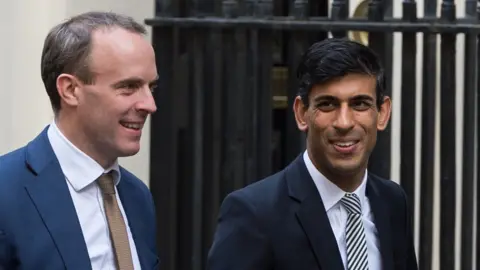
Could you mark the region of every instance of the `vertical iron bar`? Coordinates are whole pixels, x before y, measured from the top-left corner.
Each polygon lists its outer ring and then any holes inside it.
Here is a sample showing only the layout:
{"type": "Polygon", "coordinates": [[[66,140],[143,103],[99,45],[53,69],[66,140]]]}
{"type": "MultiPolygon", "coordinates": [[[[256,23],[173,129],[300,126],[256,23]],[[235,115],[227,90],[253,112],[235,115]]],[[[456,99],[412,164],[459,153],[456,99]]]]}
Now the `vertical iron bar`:
{"type": "Polygon", "coordinates": [[[191,266],[191,270],[201,270],[202,260],[202,230],[203,188],[203,172],[204,148],[203,150],[204,138],[203,136],[204,128],[204,60],[205,30],[192,28],[192,34],[193,38],[191,52],[194,55],[190,58],[191,78],[192,76],[191,84],[192,94],[190,95],[192,107],[189,117],[193,133],[192,152],[193,163],[190,164],[193,168],[192,181],[192,199],[191,203],[192,211],[192,243],[191,247],[192,251],[191,266]]]}
{"type": "MultiPolygon", "coordinates": [[[[476,60],[477,70],[476,101],[477,106],[476,115],[476,155],[476,166],[477,170],[476,179],[476,252],[475,261],[476,269],[480,267],[480,219],[480,171],[477,169],[480,168],[480,108],[478,104],[480,104],[480,33],[477,33],[477,56],[476,60]]],[[[480,2],[477,5],[477,20],[480,20],[480,2]]]]}
{"type": "MultiPolygon", "coordinates": [[[[222,42],[224,50],[221,57],[225,60],[222,64],[222,70],[226,71],[224,74],[224,79],[222,83],[223,88],[222,105],[222,146],[222,153],[220,191],[220,197],[222,201],[226,195],[233,190],[234,177],[232,155],[230,150],[234,134],[232,130],[233,119],[230,105],[232,102],[232,95],[235,91],[235,74],[237,69],[234,56],[235,52],[234,41],[234,29],[224,29],[222,37],[222,42]]],[[[223,0],[223,16],[229,18],[236,18],[239,14],[239,5],[237,0],[223,0]]]]}
{"type": "MultiPolygon", "coordinates": [[[[474,186],[475,162],[475,151],[473,146],[475,145],[475,113],[476,107],[475,100],[477,77],[476,79],[477,38],[475,34],[467,34],[465,37],[465,65],[464,70],[465,74],[464,89],[464,116],[463,147],[462,190],[462,226],[461,233],[462,237],[461,246],[461,266],[462,270],[468,270],[473,269],[472,261],[473,255],[473,214],[474,186]]],[[[465,12],[467,18],[477,23],[476,14],[477,1],[473,0],[466,0],[465,12]]]]}
{"type": "MultiPolygon", "coordinates": [[[[260,53],[261,60],[259,81],[260,91],[257,107],[259,112],[258,118],[260,125],[265,128],[260,129],[258,134],[259,142],[258,155],[260,165],[257,178],[262,178],[272,173],[273,153],[272,144],[273,146],[273,98],[271,85],[272,79],[273,57],[273,42],[274,36],[272,31],[259,31],[260,53]]],[[[262,15],[268,18],[273,16],[273,0],[263,0],[262,15]]]]}
{"type": "MultiPolygon", "coordinates": [[[[158,250],[163,268],[167,270],[177,269],[176,261],[179,255],[176,251],[178,246],[177,231],[177,176],[177,139],[176,135],[177,129],[175,118],[175,112],[173,104],[175,97],[173,89],[174,81],[172,80],[174,72],[174,64],[178,62],[178,58],[175,52],[175,45],[178,41],[177,31],[170,27],[155,27],[152,32],[152,45],[156,53],[156,62],[160,84],[158,89],[153,93],[158,109],[156,113],[151,116],[151,128],[150,135],[152,139],[150,147],[150,187],[156,210],[156,220],[164,222],[157,222],[157,240],[158,250]]],[[[155,15],[160,16],[175,16],[178,12],[178,2],[167,0],[156,0],[155,5],[155,15]]]]}
{"type": "MultiPolygon", "coordinates": [[[[348,16],[348,0],[333,0],[332,4],[331,13],[331,19],[336,20],[340,21],[345,20],[348,16]]],[[[345,31],[332,31],[332,36],[336,38],[342,38],[347,36],[347,32],[345,31]]]]}
{"type": "MultiPolygon", "coordinates": [[[[193,75],[194,70],[191,68],[194,55],[194,48],[192,43],[183,43],[185,37],[189,37],[192,33],[191,29],[180,29],[180,33],[181,45],[185,44],[179,52],[179,60],[174,68],[175,72],[174,76],[175,82],[174,86],[176,98],[172,104],[179,104],[180,99],[186,109],[178,110],[178,119],[177,117],[178,133],[177,137],[178,143],[177,153],[179,164],[193,164],[195,159],[191,153],[194,146],[192,121],[191,117],[193,105],[192,93],[193,75]]],[[[177,237],[178,246],[176,251],[179,255],[176,262],[179,269],[183,269],[190,268],[193,255],[193,215],[193,183],[194,165],[186,167],[180,165],[177,169],[177,198],[178,216],[177,237]],[[190,259],[182,259],[186,257],[190,259]]]]}
{"type": "MultiPolygon", "coordinates": [[[[227,72],[227,86],[225,92],[226,97],[225,104],[226,108],[224,121],[225,131],[224,165],[223,180],[227,185],[223,192],[228,193],[245,185],[245,114],[240,112],[251,109],[245,106],[252,106],[246,103],[244,95],[246,84],[245,80],[247,75],[247,50],[246,29],[228,29],[224,36],[225,40],[225,56],[226,62],[224,68],[227,72]]],[[[224,14],[228,17],[240,15],[238,1],[225,0],[224,4],[230,2],[230,14],[224,14]]]]}
{"type": "MultiPolygon", "coordinates": [[[[307,12],[308,10],[307,16],[312,17],[324,17],[328,19],[330,10],[329,11],[329,6],[332,0],[309,0],[307,6],[307,12]]],[[[321,40],[327,39],[329,36],[329,31],[317,31],[315,32],[309,32],[308,35],[307,44],[312,44],[321,40]]],[[[344,20],[348,18],[349,6],[349,0],[340,0],[344,2],[344,6],[340,7],[345,10],[340,13],[345,12],[344,20]]],[[[343,31],[345,32],[344,38],[347,35],[347,31],[343,31]]]]}
{"type": "Polygon", "coordinates": [[[235,119],[232,125],[234,132],[234,140],[230,146],[234,158],[233,162],[234,162],[234,184],[233,188],[236,189],[244,187],[247,181],[245,175],[246,175],[245,168],[247,156],[246,155],[246,115],[243,113],[238,113],[246,109],[251,111],[253,104],[247,104],[246,99],[246,90],[248,86],[247,78],[248,74],[247,60],[248,56],[247,50],[248,30],[246,29],[239,28],[235,30],[234,38],[235,42],[235,61],[237,70],[235,75],[235,93],[229,93],[236,99],[232,99],[229,105],[235,111],[231,111],[231,116],[235,119]]]}
{"type": "MultiPolygon", "coordinates": [[[[401,153],[400,174],[401,184],[407,195],[409,200],[408,204],[413,208],[415,205],[415,147],[416,113],[416,59],[417,55],[416,50],[417,46],[416,41],[416,32],[402,33],[402,77],[401,100],[401,145],[400,149],[401,153]]],[[[416,21],[416,5],[415,1],[404,0],[403,5],[403,20],[407,22],[412,22],[416,21]]]]}
{"type": "MultiPolygon", "coordinates": [[[[294,116],[292,112],[293,102],[297,95],[298,83],[296,76],[296,71],[300,58],[308,47],[307,41],[309,36],[303,32],[290,32],[288,35],[288,66],[289,68],[287,98],[288,98],[287,105],[286,124],[284,165],[292,161],[295,157],[299,155],[301,151],[305,149],[305,135],[298,130],[294,116]]],[[[308,1],[304,0],[295,0],[293,8],[290,12],[290,16],[291,16],[298,20],[306,19],[309,13],[308,8],[308,1]]]]}
{"type": "MultiPolygon", "coordinates": [[[[268,30],[259,30],[255,33],[257,34],[259,60],[258,67],[258,73],[256,85],[258,86],[258,92],[253,93],[257,98],[255,104],[257,115],[253,116],[256,130],[257,142],[256,154],[257,162],[257,168],[255,178],[260,179],[272,173],[272,141],[273,121],[272,116],[273,108],[272,93],[271,89],[273,54],[273,43],[272,41],[274,37],[272,32],[268,30]]],[[[261,0],[257,2],[256,11],[257,16],[264,18],[269,18],[273,16],[273,0],[261,0]]]]}
{"type": "Polygon", "coordinates": [[[244,15],[251,16],[255,13],[255,7],[256,3],[258,0],[241,0],[239,1],[244,2],[245,7],[244,11],[244,15]]]}
{"type": "Polygon", "coordinates": [[[218,17],[222,17],[223,15],[223,0],[214,0],[214,16],[218,17]]]}
{"type": "Polygon", "coordinates": [[[290,13],[295,19],[300,19],[307,18],[309,14],[308,5],[308,0],[295,0],[291,3],[293,3],[293,8],[290,13]]]}
{"type": "MultiPolygon", "coordinates": [[[[455,93],[456,83],[455,68],[456,64],[455,60],[456,50],[455,44],[456,38],[456,34],[450,33],[443,33],[441,36],[441,132],[441,150],[440,157],[441,161],[440,172],[441,176],[440,197],[441,206],[440,219],[440,260],[441,270],[454,269],[455,265],[455,248],[453,243],[455,243],[455,235],[456,173],[455,129],[456,117],[455,102],[456,98],[455,93]]],[[[455,20],[455,5],[452,0],[444,0],[442,3],[442,21],[451,22],[455,20]]]]}
{"type": "MultiPolygon", "coordinates": [[[[192,35],[193,39],[190,44],[193,46],[189,52],[193,54],[190,60],[191,78],[191,96],[189,94],[191,107],[189,118],[192,129],[192,164],[193,169],[192,178],[192,198],[191,202],[192,212],[192,242],[190,246],[191,250],[191,264],[190,269],[195,270],[202,270],[204,258],[204,230],[205,219],[204,210],[206,205],[206,201],[204,197],[209,197],[204,192],[211,180],[211,176],[206,168],[206,158],[210,152],[211,148],[211,137],[205,136],[208,131],[205,123],[212,123],[206,119],[210,116],[205,113],[205,104],[210,96],[207,92],[211,90],[210,79],[205,77],[208,73],[204,72],[210,68],[208,65],[211,61],[211,57],[204,57],[208,53],[206,45],[207,36],[210,32],[206,29],[198,29],[192,28],[192,35]],[[206,177],[210,180],[205,181],[206,177]]],[[[192,11],[192,16],[201,17],[212,14],[214,8],[213,1],[208,0],[193,0],[192,11]]]]}
{"type": "MultiPolygon", "coordinates": [[[[421,163],[421,178],[420,215],[420,234],[419,257],[419,269],[432,269],[433,241],[433,210],[434,198],[435,152],[435,121],[436,97],[436,86],[437,52],[437,34],[425,32],[423,39],[423,61],[422,104],[421,163]]],[[[437,10],[436,0],[426,0],[425,5],[425,17],[435,17],[437,10]]]]}
{"type": "Polygon", "coordinates": [[[160,85],[154,95],[157,106],[157,112],[151,116],[151,137],[156,139],[151,141],[150,152],[150,188],[155,203],[156,211],[156,219],[160,221],[169,221],[158,225],[157,240],[159,253],[162,254],[162,264],[165,269],[171,270],[176,269],[175,262],[178,254],[175,252],[177,245],[176,234],[177,222],[177,201],[176,197],[177,191],[176,185],[177,179],[176,169],[177,165],[176,152],[176,127],[174,117],[172,82],[171,80],[173,73],[171,63],[174,61],[173,52],[172,28],[153,28],[152,38],[156,54],[156,59],[159,76],[160,85]]]}
{"type": "Polygon", "coordinates": [[[155,0],[155,15],[160,16],[174,16],[178,15],[179,11],[179,1],[171,0],[155,0]]]}
{"type": "Polygon", "coordinates": [[[239,11],[239,7],[238,0],[223,0],[222,5],[222,12],[224,17],[229,18],[234,18],[238,16],[239,11]]]}
{"type": "MultiPolygon", "coordinates": [[[[256,117],[258,113],[256,105],[257,101],[258,97],[257,98],[259,88],[257,79],[259,75],[258,66],[260,62],[259,57],[260,57],[258,49],[258,29],[252,28],[244,32],[246,36],[247,49],[246,53],[250,56],[246,60],[246,70],[245,72],[243,94],[247,104],[248,102],[249,109],[243,111],[246,123],[245,128],[245,155],[244,170],[245,184],[248,184],[256,180],[258,165],[258,159],[256,155],[258,144],[256,117]]],[[[246,16],[257,17],[258,1],[250,0],[246,0],[246,16]]]]}
{"type": "MultiPolygon", "coordinates": [[[[391,139],[391,125],[388,125],[386,129],[378,134],[376,146],[372,152],[369,163],[369,171],[370,171],[384,178],[390,179],[391,139]]],[[[386,61],[386,48],[385,44],[386,38],[386,34],[381,32],[369,32],[369,45],[380,57],[384,68],[387,70],[386,61]]],[[[384,17],[384,4],[382,0],[372,0],[369,4],[368,19],[371,21],[383,21],[384,17]]],[[[391,74],[385,71],[386,87],[386,95],[391,96],[391,74]]]]}
{"type": "MultiPolygon", "coordinates": [[[[209,65],[204,68],[205,78],[207,84],[204,94],[206,98],[205,109],[205,138],[209,138],[205,145],[204,166],[204,199],[205,207],[203,208],[204,220],[204,224],[203,259],[207,258],[208,252],[211,245],[215,230],[220,206],[222,198],[221,193],[222,147],[222,124],[223,114],[222,110],[223,86],[223,78],[224,76],[222,51],[223,53],[222,34],[222,30],[216,29],[210,29],[209,45],[207,47],[207,57],[209,65]]],[[[220,6],[220,8],[215,8],[215,16],[222,17],[221,4],[221,0],[217,0],[214,6],[220,6]]]]}

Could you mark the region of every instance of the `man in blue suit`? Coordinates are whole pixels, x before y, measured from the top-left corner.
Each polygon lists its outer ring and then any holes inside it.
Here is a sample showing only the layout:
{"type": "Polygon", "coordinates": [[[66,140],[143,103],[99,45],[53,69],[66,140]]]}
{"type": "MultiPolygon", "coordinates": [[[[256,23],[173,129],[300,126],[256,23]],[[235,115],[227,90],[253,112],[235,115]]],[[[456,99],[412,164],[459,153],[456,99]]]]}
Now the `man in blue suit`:
{"type": "Polygon", "coordinates": [[[158,269],[159,262],[155,242],[155,220],[153,200],[148,188],[135,176],[117,164],[118,157],[134,155],[139,151],[141,132],[148,115],[157,110],[151,91],[154,87],[157,76],[154,51],[149,42],[144,38],[145,28],[129,17],[113,13],[99,12],[90,12],[73,17],[54,27],[46,37],[41,62],[42,78],[55,114],[54,121],[26,146],[0,157],[0,269],[53,270],[119,269],[123,270],[158,269]]]}

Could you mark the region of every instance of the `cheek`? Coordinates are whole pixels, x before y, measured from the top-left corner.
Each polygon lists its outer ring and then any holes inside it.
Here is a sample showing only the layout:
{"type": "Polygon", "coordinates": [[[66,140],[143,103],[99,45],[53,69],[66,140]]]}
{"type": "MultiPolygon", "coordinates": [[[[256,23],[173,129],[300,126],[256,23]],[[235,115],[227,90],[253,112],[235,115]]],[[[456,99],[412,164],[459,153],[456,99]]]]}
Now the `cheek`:
{"type": "Polygon", "coordinates": [[[318,111],[315,111],[317,112],[311,114],[309,120],[309,125],[313,128],[318,131],[322,131],[328,128],[328,127],[332,121],[332,117],[328,114],[326,113],[322,113],[318,111]]]}
{"type": "Polygon", "coordinates": [[[310,142],[312,145],[316,145],[319,147],[323,147],[327,144],[325,139],[329,132],[329,126],[330,121],[329,119],[325,117],[321,117],[317,116],[318,117],[312,117],[308,123],[308,132],[307,136],[309,137],[310,142]]]}
{"type": "Polygon", "coordinates": [[[84,114],[87,114],[96,116],[100,116],[103,109],[106,109],[106,105],[103,101],[105,98],[96,91],[86,91],[81,97],[79,106],[81,110],[84,114]]]}
{"type": "Polygon", "coordinates": [[[378,118],[377,120],[378,115],[376,112],[369,110],[368,111],[360,112],[356,112],[355,115],[355,119],[356,123],[364,129],[366,133],[369,133],[376,132],[377,128],[378,118]]]}

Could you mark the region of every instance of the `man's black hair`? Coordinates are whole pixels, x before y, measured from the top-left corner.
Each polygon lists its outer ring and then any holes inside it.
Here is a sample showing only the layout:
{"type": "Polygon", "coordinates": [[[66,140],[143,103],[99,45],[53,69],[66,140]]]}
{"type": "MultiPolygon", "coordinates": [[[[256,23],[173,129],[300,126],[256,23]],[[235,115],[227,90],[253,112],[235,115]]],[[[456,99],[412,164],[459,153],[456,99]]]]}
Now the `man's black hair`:
{"type": "Polygon", "coordinates": [[[384,70],[376,53],[368,47],[356,42],[345,39],[341,39],[331,38],[315,43],[306,51],[302,57],[297,70],[297,77],[299,81],[298,95],[300,96],[305,106],[309,106],[308,97],[311,89],[314,85],[326,83],[332,80],[338,79],[349,74],[364,74],[376,77],[376,92],[377,106],[379,109],[383,102],[385,93],[385,79],[384,70]]]}

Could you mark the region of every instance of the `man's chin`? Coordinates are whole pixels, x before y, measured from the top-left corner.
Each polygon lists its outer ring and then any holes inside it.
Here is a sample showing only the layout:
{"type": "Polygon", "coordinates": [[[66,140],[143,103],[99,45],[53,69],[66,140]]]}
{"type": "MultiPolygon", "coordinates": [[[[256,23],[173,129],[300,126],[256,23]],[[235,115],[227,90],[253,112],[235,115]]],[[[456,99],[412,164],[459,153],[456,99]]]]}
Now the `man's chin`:
{"type": "Polygon", "coordinates": [[[360,162],[353,160],[337,160],[331,163],[332,167],[336,172],[337,173],[343,175],[355,175],[359,173],[363,170],[364,170],[364,167],[361,162],[360,162]]]}
{"type": "Polygon", "coordinates": [[[119,157],[127,157],[135,155],[140,151],[140,143],[130,143],[127,145],[125,145],[119,149],[119,157]]]}

